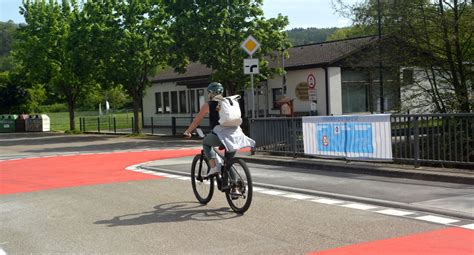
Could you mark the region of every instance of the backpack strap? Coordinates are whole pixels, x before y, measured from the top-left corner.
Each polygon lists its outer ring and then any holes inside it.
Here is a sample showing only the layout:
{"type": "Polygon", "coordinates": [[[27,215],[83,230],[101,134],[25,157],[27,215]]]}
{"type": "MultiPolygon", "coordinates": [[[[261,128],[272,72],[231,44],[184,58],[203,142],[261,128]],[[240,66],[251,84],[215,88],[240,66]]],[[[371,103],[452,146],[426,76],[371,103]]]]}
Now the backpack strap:
{"type": "Polygon", "coordinates": [[[234,101],[230,98],[224,98],[227,99],[230,105],[233,106],[233,102],[231,101],[234,101]]]}

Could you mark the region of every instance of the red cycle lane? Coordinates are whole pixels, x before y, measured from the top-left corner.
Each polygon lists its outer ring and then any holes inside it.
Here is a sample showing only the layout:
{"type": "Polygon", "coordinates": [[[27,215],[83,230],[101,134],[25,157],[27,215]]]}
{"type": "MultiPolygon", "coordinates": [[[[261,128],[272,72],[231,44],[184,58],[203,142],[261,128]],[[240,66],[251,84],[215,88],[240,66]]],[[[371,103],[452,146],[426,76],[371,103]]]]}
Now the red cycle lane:
{"type": "Polygon", "coordinates": [[[474,231],[460,228],[448,228],[439,230],[400,237],[370,242],[352,245],[318,252],[310,253],[310,255],[344,255],[348,254],[353,255],[377,255],[381,254],[386,255],[470,255],[474,254],[474,231]]]}
{"type": "Polygon", "coordinates": [[[163,177],[139,173],[125,170],[126,167],[132,165],[154,160],[191,156],[199,153],[201,149],[190,149],[186,150],[168,150],[137,152],[126,152],[103,154],[64,156],[11,160],[0,162],[0,194],[10,194],[81,186],[153,179],[159,179],[163,177]]]}

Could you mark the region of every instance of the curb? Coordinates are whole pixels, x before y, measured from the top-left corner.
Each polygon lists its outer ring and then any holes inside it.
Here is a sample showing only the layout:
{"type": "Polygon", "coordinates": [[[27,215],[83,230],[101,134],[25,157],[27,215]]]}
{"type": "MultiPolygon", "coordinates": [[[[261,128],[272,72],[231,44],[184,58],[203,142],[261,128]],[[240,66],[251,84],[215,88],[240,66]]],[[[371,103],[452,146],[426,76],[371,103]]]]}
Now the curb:
{"type": "Polygon", "coordinates": [[[464,184],[474,185],[474,172],[470,173],[467,171],[461,171],[445,170],[448,172],[442,172],[442,169],[437,169],[432,171],[416,169],[407,169],[390,167],[357,162],[333,162],[320,160],[298,159],[288,159],[283,157],[275,158],[266,157],[262,155],[256,156],[238,156],[248,163],[252,163],[293,167],[316,170],[337,172],[365,174],[378,176],[413,179],[464,184]]]}
{"type": "MultiPolygon", "coordinates": [[[[284,191],[309,195],[324,197],[342,200],[369,204],[393,208],[397,208],[437,214],[459,218],[470,220],[474,220],[474,215],[443,209],[433,208],[434,207],[412,205],[410,204],[398,202],[384,200],[346,195],[327,192],[317,191],[277,185],[254,182],[254,187],[257,187],[284,191]]],[[[153,171],[157,171],[165,173],[184,176],[188,177],[191,175],[189,173],[159,168],[154,167],[145,165],[138,165],[137,168],[153,171]]]]}

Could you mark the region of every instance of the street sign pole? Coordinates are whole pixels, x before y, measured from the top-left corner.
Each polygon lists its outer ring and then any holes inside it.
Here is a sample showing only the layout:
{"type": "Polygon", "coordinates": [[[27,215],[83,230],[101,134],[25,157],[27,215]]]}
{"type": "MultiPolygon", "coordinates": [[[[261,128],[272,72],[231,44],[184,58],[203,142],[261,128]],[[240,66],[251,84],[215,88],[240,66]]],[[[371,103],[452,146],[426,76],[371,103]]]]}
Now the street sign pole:
{"type": "Polygon", "coordinates": [[[251,108],[252,114],[251,112],[252,119],[255,119],[255,103],[254,80],[254,75],[255,73],[259,74],[258,63],[258,58],[256,62],[255,63],[253,57],[252,57],[254,52],[260,47],[259,43],[253,36],[249,35],[247,39],[243,42],[241,46],[249,55],[250,59],[244,59],[244,73],[246,74],[250,74],[251,78],[251,84],[250,88],[251,100],[252,107],[251,108]]]}
{"type": "MultiPolygon", "coordinates": [[[[251,95],[252,111],[252,119],[255,119],[255,99],[254,86],[253,82],[254,84],[254,76],[252,72],[251,77],[251,95]]],[[[252,58],[252,55],[249,57],[252,58]]]]}

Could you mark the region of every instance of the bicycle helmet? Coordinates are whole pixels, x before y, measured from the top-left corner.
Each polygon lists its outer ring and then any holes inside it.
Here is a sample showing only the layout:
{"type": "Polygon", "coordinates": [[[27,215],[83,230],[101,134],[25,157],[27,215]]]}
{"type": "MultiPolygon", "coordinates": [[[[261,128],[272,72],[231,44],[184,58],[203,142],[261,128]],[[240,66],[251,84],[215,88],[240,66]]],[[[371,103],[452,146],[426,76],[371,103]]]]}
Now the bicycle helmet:
{"type": "Polygon", "coordinates": [[[209,94],[216,95],[218,95],[223,94],[224,90],[224,88],[221,83],[215,82],[211,82],[208,86],[207,90],[209,94]]]}

